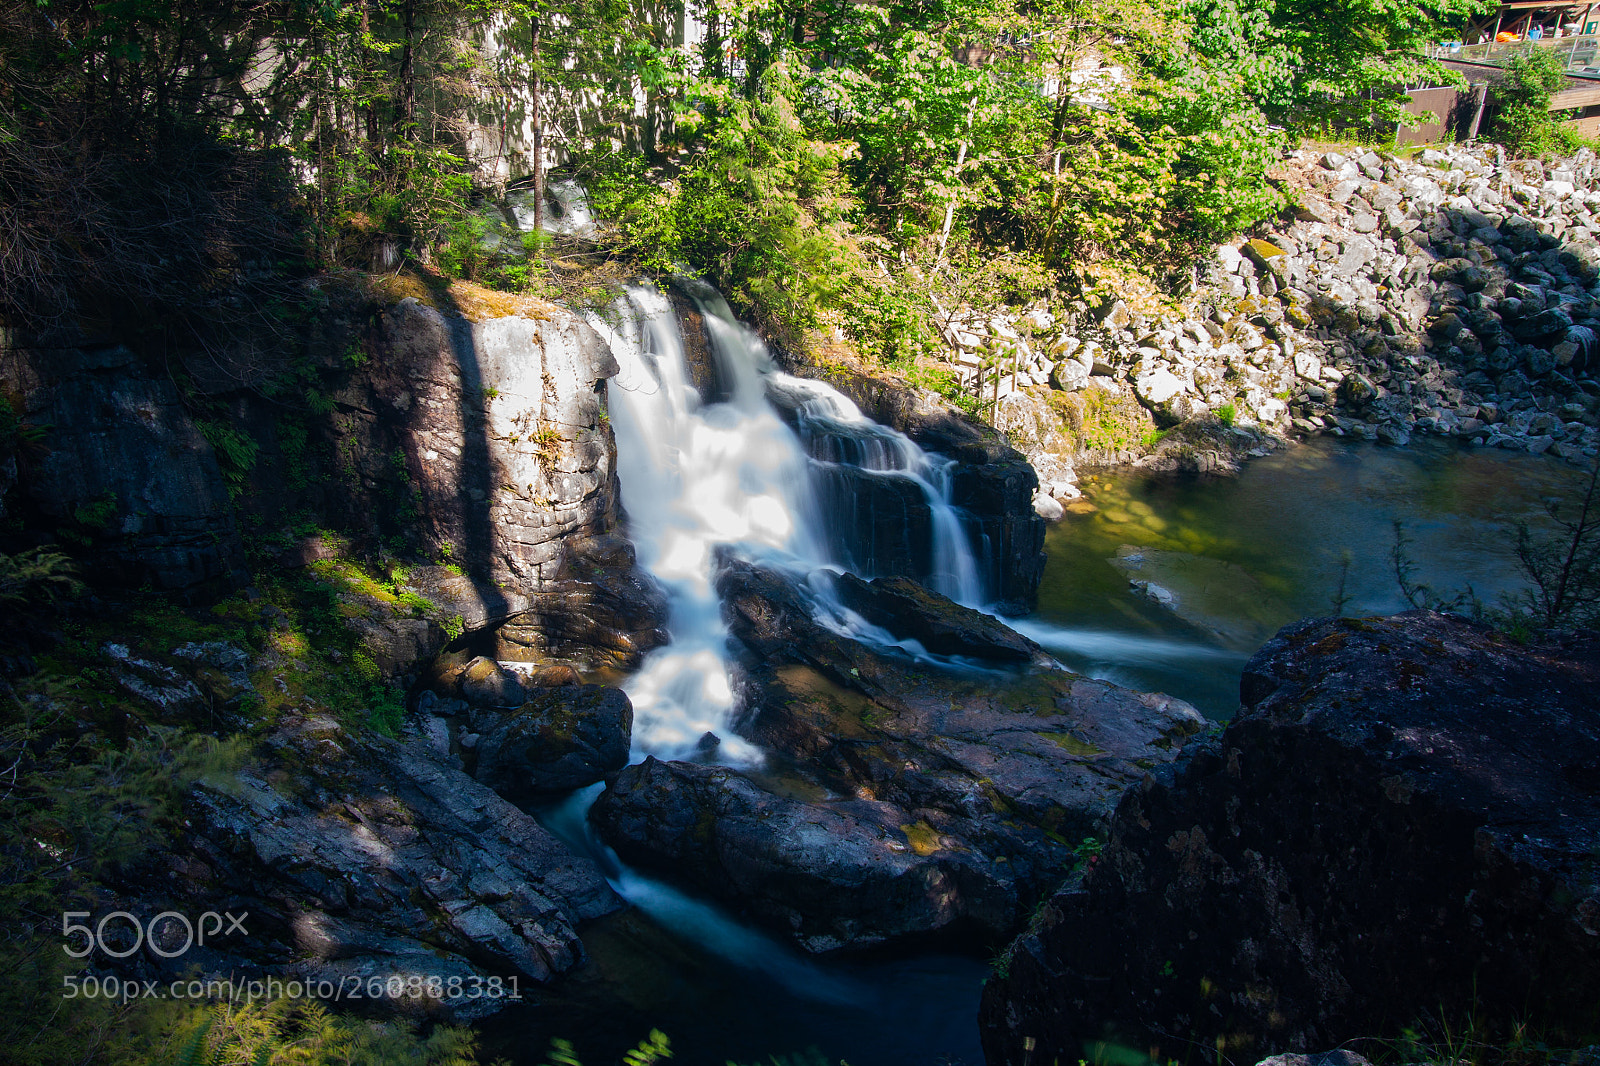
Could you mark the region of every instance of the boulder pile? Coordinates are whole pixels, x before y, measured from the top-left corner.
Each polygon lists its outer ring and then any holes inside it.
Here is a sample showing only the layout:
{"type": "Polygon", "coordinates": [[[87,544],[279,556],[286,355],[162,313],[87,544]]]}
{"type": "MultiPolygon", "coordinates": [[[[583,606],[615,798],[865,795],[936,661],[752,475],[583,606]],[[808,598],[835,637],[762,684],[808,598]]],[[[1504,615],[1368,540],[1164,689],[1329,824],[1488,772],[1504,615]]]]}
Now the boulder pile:
{"type": "Polygon", "coordinates": [[[1588,149],[1562,161],[1509,160],[1498,147],[1427,149],[1413,160],[1386,153],[1289,152],[1275,177],[1294,190],[1298,203],[1256,237],[1220,246],[1195,275],[1182,305],[1146,316],[1123,300],[987,314],[959,308],[941,317],[957,379],[984,402],[996,423],[1041,471],[1042,497],[1072,498],[1075,467],[1116,463],[1221,468],[1271,437],[1347,436],[1403,446],[1419,433],[1584,462],[1600,450],[1600,243],[1600,167],[1588,149]],[[1242,431],[1234,449],[1160,446],[1160,431],[1211,417],[1242,431]],[[1090,421],[1133,401],[1148,414],[1147,432],[1097,430],[1090,421]]]}

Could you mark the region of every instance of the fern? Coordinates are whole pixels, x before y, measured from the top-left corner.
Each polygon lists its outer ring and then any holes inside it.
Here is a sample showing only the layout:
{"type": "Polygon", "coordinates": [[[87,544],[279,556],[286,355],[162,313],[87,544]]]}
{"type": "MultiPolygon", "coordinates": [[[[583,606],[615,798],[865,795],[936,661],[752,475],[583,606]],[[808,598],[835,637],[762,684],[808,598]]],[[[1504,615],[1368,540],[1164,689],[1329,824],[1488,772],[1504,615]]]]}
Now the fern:
{"type": "Polygon", "coordinates": [[[76,569],[69,557],[49,546],[26,550],[13,555],[0,554],[0,603],[19,605],[38,602],[42,600],[51,602],[78,594],[83,586],[76,576],[76,569]]]}

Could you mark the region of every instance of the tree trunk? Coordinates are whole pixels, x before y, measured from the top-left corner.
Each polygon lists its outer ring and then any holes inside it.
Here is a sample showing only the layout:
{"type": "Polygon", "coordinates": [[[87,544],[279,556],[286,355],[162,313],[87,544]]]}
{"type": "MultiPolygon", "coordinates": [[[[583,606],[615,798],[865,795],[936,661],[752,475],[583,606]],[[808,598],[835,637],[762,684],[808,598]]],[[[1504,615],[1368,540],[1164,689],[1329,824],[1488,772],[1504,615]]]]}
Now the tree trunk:
{"type": "Polygon", "coordinates": [[[403,11],[403,43],[399,71],[400,90],[396,114],[396,128],[403,131],[412,125],[415,117],[415,63],[414,59],[415,41],[415,0],[406,0],[403,11]]]}
{"type": "Polygon", "coordinates": [[[545,201],[545,174],[543,154],[543,127],[541,109],[541,58],[540,54],[541,20],[537,14],[530,17],[531,44],[530,51],[532,66],[530,85],[530,103],[533,141],[532,152],[534,206],[534,229],[536,233],[542,229],[545,201]]]}

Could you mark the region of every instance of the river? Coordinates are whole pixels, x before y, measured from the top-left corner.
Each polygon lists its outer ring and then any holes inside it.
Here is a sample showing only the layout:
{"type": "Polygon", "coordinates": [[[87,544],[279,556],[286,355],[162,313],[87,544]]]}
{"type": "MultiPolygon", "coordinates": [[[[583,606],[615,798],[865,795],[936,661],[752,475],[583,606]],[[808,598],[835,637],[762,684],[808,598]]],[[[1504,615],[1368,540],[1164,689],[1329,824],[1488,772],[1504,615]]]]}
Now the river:
{"type": "MultiPolygon", "coordinates": [[[[1487,602],[1517,588],[1514,524],[1541,519],[1540,497],[1573,490],[1584,474],[1552,459],[1424,441],[1404,450],[1323,440],[1258,459],[1233,478],[1114,473],[1089,479],[1067,518],[1052,527],[1037,612],[1015,624],[1075,670],[1188,700],[1213,719],[1225,720],[1236,710],[1239,672],[1250,654],[1282,624],[1311,614],[1391,612],[1405,607],[1394,573],[1395,521],[1405,529],[1416,580],[1447,592],[1470,585],[1487,602]]],[[[832,389],[784,378],[725,310],[706,316],[728,336],[713,339],[730,386],[727,402],[701,406],[683,370],[682,345],[660,296],[636,290],[612,337],[624,366],[611,392],[625,505],[634,521],[640,557],[673,596],[672,641],[623,684],[636,706],[635,759],[692,755],[715,732],[719,760],[758,769],[763,755],[726,728],[733,704],[711,571],[718,545],[735,544],[778,565],[871,567],[871,553],[858,559],[828,543],[828,522],[837,520],[802,472],[839,465],[819,458],[813,432],[830,433],[871,476],[911,478],[937,514],[949,513],[942,465],[893,432],[869,423],[832,389]],[[782,424],[764,398],[770,389],[803,390],[799,436],[782,424]]],[[[587,831],[583,815],[599,785],[540,813],[545,824],[599,861],[631,908],[591,924],[583,936],[590,958],[578,971],[483,1025],[491,1052],[531,1066],[545,1062],[552,1038],[569,1039],[585,1064],[611,1064],[653,1028],[668,1034],[679,1062],[878,1066],[981,1063],[975,1016],[987,963],[942,945],[812,959],[698,900],[620,866],[587,831]]],[[[928,582],[971,604],[982,596],[967,549],[937,527],[928,582]]]]}

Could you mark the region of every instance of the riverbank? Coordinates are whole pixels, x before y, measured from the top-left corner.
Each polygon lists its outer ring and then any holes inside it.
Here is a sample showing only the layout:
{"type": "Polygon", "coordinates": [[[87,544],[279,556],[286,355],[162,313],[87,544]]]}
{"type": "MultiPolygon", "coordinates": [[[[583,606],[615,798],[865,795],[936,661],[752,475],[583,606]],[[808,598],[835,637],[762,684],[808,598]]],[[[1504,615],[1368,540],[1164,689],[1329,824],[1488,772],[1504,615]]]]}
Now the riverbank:
{"type": "Polygon", "coordinates": [[[1500,148],[1425,150],[1414,159],[1383,153],[1289,152],[1273,174],[1299,202],[1255,236],[1220,245],[1211,261],[1196,265],[1186,295],[1174,304],[1135,289],[1094,309],[1079,301],[1038,301],[1021,310],[957,308],[936,318],[951,353],[937,368],[958,386],[947,391],[986,416],[1039,471],[1039,513],[1055,518],[1077,494],[1078,471],[1121,465],[1222,473],[1289,440],[1341,435],[1403,447],[1416,435],[1436,435],[1484,446],[1554,455],[1580,465],[1600,453],[1600,329],[1597,166],[1591,152],[1549,163],[1507,159],[1500,148]]]}

